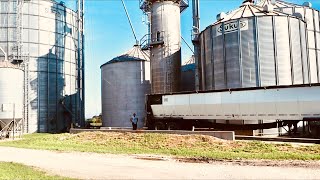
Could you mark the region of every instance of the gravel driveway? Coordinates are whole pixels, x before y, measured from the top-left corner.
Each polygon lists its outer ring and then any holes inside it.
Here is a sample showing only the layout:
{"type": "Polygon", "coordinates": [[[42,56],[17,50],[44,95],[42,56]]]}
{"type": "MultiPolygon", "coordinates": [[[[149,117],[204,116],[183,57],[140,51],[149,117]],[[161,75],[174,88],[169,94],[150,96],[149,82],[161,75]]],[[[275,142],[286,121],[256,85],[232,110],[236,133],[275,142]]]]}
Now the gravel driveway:
{"type": "Polygon", "coordinates": [[[160,158],[158,159],[154,157],[150,158],[148,156],[120,155],[101,154],[72,152],[73,153],[55,152],[49,151],[24,149],[5,147],[0,147],[0,161],[13,162],[21,163],[27,165],[37,167],[47,172],[59,175],[83,179],[281,179],[320,179],[320,168],[284,167],[276,167],[254,166],[215,163],[210,164],[204,163],[193,163],[179,162],[170,158],[160,158]]]}

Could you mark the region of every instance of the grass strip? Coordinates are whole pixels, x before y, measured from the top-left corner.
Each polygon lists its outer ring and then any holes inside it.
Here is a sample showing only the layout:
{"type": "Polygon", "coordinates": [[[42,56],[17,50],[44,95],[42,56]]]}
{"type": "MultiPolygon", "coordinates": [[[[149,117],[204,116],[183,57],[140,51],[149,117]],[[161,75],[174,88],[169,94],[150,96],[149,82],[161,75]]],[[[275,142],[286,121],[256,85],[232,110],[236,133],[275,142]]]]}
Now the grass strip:
{"type": "Polygon", "coordinates": [[[36,149],[63,151],[71,152],[72,151],[101,153],[124,154],[146,154],[169,155],[192,158],[227,159],[231,160],[238,159],[254,159],[277,160],[320,160],[320,145],[302,146],[294,146],[288,143],[276,144],[254,141],[227,141],[214,138],[214,137],[202,135],[184,135],[162,134],[122,133],[89,132],[77,134],[33,134],[25,135],[22,140],[0,142],[0,146],[8,146],[12,147],[36,149]]]}
{"type": "Polygon", "coordinates": [[[24,180],[40,180],[38,179],[45,180],[71,180],[71,178],[69,178],[58,176],[50,175],[42,171],[36,169],[32,167],[27,166],[20,164],[8,162],[0,162],[0,179],[11,180],[17,180],[15,179],[24,180]]]}

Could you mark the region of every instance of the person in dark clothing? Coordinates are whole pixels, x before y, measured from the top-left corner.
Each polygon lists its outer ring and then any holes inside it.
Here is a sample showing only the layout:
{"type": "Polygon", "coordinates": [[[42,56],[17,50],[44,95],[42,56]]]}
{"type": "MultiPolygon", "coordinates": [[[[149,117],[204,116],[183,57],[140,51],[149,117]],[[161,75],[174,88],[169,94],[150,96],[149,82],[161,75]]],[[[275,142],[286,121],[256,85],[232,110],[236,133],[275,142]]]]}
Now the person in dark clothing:
{"type": "Polygon", "coordinates": [[[132,124],[133,130],[137,130],[137,128],[138,118],[137,118],[135,113],[133,113],[133,115],[130,119],[130,120],[132,124]]]}

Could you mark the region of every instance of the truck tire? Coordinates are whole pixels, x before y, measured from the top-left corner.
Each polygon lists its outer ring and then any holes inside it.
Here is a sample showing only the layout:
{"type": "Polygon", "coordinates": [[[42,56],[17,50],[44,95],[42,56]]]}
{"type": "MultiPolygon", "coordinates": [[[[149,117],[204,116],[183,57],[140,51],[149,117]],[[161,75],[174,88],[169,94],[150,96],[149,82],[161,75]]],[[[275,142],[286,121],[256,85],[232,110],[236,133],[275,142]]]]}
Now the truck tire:
{"type": "Polygon", "coordinates": [[[165,130],[165,124],[162,122],[156,122],[154,125],[155,130],[165,130]]]}
{"type": "Polygon", "coordinates": [[[169,122],[167,125],[167,130],[179,130],[180,129],[178,124],[174,122],[169,122]]]}

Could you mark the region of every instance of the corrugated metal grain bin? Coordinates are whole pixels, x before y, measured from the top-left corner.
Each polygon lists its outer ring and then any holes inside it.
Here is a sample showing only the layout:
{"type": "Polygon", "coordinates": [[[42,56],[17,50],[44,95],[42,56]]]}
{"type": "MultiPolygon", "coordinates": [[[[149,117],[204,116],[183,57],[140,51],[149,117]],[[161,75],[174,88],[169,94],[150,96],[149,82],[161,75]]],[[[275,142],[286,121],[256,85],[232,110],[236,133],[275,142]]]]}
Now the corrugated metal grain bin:
{"type": "Polygon", "coordinates": [[[111,60],[101,66],[102,102],[102,112],[103,126],[108,127],[131,127],[130,117],[135,113],[139,119],[138,126],[139,128],[143,127],[145,118],[145,95],[151,93],[150,76],[150,61],[147,53],[141,50],[139,46],[136,46],[126,53],[111,60]]]}
{"type": "Polygon", "coordinates": [[[320,83],[320,25],[319,20],[320,14],[319,10],[312,8],[312,3],[306,2],[301,5],[286,2],[282,1],[276,1],[273,3],[269,0],[263,0],[257,5],[261,6],[272,5],[277,10],[303,19],[306,23],[307,29],[306,33],[307,37],[307,43],[308,53],[307,51],[308,58],[308,62],[303,64],[303,68],[305,76],[304,77],[304,83],[320,83]],[[309,74],[307,73],[309,69],[309,74]]]}
{"type": "MultiPolygon", "coordinates": [[[[306,32],[307,32],[307,24],[303,19],[280,11],[275,10],[273,6],[259,6],[247,1],[242,4],[238,9],[234,10],[227,14],[222,13],[217,16],[217,21],[200,33],[201,59],[200,63],[202,80],[201,85],[203,90],[209,90],[232,89],[237,88],[262,87],[284,85],[309,84],[309,69],[306,32]]],[[[220,120],[216,123],[243,124],[254,124],[274,122],[277,120],[261,121],[257,120],[250,121],[227,120],[220,120]]],[[[273,128],[266,130],[254,131],[256,133],[276,135],[278,130],[277,128],[273,128]]]]}
{"type": "Polygon", "coordinates": [[[180,76],[181,58],[181,41],[180,18],[180,5],[179,0],[160,1],[154,1],[150,1],[152,10],[151,11],[151,42],[150,44],[151,56],[150,56],[152,73],[151,77],[152,83],[152,93],[157,94],[175,92],[179,91],[180,76]]]}
{"type": "Polygon", "coordinates": [[[203,90],[212,90],[253,87],[259,87],[281,85],[287,85],[309,83],[303,78],[308,76],[308,68],[304,68],[308,65],[305,32],[306,34],[306,24],[302,19],[272,9],[266,9],[246,1],[237,9],[224,16],[220,15],[218,21],[204,30],[200,35],[201,49],[201,58],[202,84],[203,90]]]}
{"type": "Polygon", "coordinates": [[[23,119],[23,103],[24,97],[23,99],[24,85],[24,73],[21,67],[11,64],[10,62],[0,61],[0,109],[1,107],[0,114],[0,129],[3,128],[15,119],[17,123],[23,119]]]}
{"type": "MultiPolygon", "coordinates": [[[[60,132],[67,129],[71,123],[82,119],[81,111],[82,113],[81,103],[83,99],[80,94],[81,88],[79,84],[83,78],[79,72],[83,70],[79,58],[81,56],[78,52],[78,33],[77,35],[78,24],[77,13],[67,7],[62,3],[46,0],[29,0],[23,2],[22,15],[22,54],[25,65],[25,107],[25,132],[31,133],[36,132],[60,132]]],[[[0,45],[8,55],[16,54],[15,46],[17,39],[16,28],[17,1],[0,1],[0,45]]],[[[0,55],[0,59],[4,60],[4,56],[0,55]]]]}
{"type": "Polygon", "coordinates": [[[195,89],[195,63],[191,63],[193,64],[187,64],[182,66],[181,69],[181,91],[194,91],[195,89]]]}

